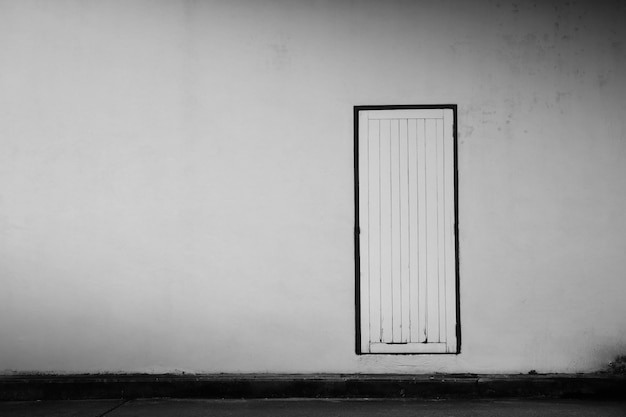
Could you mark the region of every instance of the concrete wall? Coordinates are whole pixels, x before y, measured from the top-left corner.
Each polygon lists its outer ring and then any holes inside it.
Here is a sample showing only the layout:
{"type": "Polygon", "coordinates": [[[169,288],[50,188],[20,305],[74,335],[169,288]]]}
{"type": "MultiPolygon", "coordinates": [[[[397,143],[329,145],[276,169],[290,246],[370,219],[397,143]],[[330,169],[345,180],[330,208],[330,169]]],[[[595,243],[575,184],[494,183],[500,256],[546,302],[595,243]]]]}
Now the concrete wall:
{"type": "Polygon", "coordinates": [[[626,349],[626,284],[623,262],[626,239],[626,8],[621,1],[280,1],[156,1],[0,0],[0,371],[5,372],[459,372],[593,371],[626,349]],[[356,356],[354,352],[354,294],[352,106],[366,104],[427,104],[454,103],[459,105],[459,192],[462,347],[461,355],[356,356]]]}

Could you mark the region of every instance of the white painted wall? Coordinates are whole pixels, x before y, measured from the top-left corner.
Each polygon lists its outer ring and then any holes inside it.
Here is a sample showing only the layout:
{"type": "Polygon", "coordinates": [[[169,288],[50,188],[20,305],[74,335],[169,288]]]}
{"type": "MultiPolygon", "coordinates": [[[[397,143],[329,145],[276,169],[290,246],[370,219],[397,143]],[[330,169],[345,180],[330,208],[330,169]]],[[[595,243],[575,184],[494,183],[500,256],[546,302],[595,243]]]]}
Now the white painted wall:
{"type": "Polygon", "coordinates": [[[626,8],[621,1],[385,1],[156,1],[0,0],[0,371],[7,372],[462,372],[593,371],[626,349],[626,313],[623,253],[626,246],[626,28],[626,8]],[[425,104],[459,104],[459,189],[462,352],[459,356],[355,356],[354,351],[354,295],[352,106],[359,104],[425,104]]]}

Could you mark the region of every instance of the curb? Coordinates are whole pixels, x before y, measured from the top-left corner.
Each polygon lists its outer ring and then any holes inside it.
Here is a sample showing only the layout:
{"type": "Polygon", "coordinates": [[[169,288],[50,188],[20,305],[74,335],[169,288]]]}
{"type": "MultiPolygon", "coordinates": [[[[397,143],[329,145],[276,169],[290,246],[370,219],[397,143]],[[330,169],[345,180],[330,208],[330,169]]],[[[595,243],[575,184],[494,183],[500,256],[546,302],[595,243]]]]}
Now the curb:
{"type": "Polygon", "coordinates": [[[626,399],[626,377],[598,374],[484,375],[467,374],[459,375],[445,374],[423,375],[369,374],[216,374],[191,375],[119,374],[86,374],[82,375],[18,375],[0,376],[0,401],[67,400],[93,399],[178,398],[233,399],[251,398],[389,398],[444,399],[525,398],[626,399]]]}

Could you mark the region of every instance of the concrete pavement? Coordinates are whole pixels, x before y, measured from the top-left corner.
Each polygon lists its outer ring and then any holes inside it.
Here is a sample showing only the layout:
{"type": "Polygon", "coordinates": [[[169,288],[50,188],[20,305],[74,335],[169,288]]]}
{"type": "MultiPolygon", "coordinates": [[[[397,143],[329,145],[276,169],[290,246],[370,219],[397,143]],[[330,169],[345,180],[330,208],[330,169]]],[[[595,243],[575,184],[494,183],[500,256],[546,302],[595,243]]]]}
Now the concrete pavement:
{"type": "Polygon", "coordinates": [[[0,417],[140,417],[144,416],[157,417],[173,416],[178,417],[242,417],[246,416],[265,417],[398,417],[576,417],[626,417],[626,401],[543,400],[446,400],[358,399],[276,399],[268,400],[258,399],[236,400],[142,399],[134,400],[90,400],[54,401],[0,402],[0,417]]]}

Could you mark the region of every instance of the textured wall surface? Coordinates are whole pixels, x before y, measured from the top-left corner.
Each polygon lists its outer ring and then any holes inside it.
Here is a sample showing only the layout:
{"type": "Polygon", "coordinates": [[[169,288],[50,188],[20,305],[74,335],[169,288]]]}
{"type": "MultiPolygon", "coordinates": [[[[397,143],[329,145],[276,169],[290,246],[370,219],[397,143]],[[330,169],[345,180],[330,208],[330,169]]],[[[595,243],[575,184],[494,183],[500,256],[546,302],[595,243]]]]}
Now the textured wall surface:
{"type": "Polygon", "coordinates": [[[626,349],[626,282],[623,265],[626,231],[626,5],[620,1],[281,1],[0,0],[0,372],[459,372],[594,371],[626,349]],[[461,355],[361,356],[354,355],[354,224],[352,106],[367,104],[437,104],[458,104],[459,209],[462,348],[461,355]]]}

